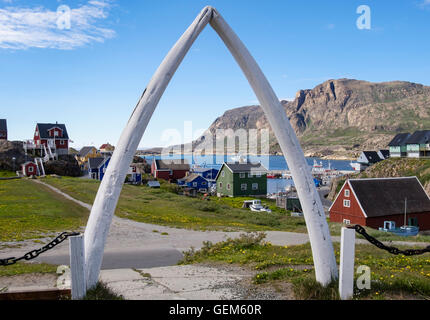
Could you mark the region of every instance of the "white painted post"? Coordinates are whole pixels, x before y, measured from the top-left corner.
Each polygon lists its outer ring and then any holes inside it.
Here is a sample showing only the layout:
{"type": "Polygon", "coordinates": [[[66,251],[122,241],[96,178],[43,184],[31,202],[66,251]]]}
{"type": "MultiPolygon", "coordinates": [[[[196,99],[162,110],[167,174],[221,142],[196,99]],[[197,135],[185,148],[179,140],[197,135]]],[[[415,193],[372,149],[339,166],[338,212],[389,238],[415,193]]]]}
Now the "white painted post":
{"type": "Polygon", "coordinates": [[[354,283],[354,270],[355,248],[355,229],[343,227],[341,233],[341,240],[340,263],[339,292],[341,300],[346,300],[350,299],[353,295],[354,283]]]}
{"type": "Polygon", "coordinates": [[[80,299],[84,297],[86,293],[86,282],[85,263],[84,240],[84,236],[83,234],[76,236],[70,237],[70,244],[69,248],[70,256],[71,282],[72,299],[75,300],[80,299]]]}

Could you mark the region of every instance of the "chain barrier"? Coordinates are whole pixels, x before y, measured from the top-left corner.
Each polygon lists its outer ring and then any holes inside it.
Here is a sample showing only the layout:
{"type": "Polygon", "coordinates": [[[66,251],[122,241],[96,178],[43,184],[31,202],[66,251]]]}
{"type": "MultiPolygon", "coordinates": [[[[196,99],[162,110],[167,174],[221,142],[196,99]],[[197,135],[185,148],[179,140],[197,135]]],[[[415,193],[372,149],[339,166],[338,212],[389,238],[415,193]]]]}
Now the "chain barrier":
{"type": "Polygon", "coordinates": [[[359,225],[356,225],[348,227],[354,229],[357,233],[362,235],[367,241],[379,248],[387,251],[392,254],[397,255],[401,254],[407,256],[422,255],[422,254],[430,252],[430,246],[425,247],[427,248],[421,249],[415,249],[401,250],[395,247],[387,246],[385,245],[380,241],[373,237],[369,235],[363,227],[359,225]]]}
{"type": "Polygon", "coordinates": [[[40,254],[45,252],[53,248],[67,239],[67,237],[80,235],[80,233],[74,232],[63,232],[53,240],[44,246],[42,248],[33,250],[29,252],[18,258],[14,257],[12,257],[4,259],[0,259],[0,266],[6,266],[14,264],[21,260],[30,260],[35,258],[39,256],[40,254]]]}

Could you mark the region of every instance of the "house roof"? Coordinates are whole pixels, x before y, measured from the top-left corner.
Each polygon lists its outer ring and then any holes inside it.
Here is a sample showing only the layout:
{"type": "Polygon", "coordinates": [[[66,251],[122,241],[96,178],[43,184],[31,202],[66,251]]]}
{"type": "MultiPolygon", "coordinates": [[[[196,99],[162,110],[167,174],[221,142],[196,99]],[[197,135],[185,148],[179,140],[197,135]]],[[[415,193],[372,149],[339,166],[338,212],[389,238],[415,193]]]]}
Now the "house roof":
{"type": "Polygon", "coordinates": [[[6,119],[0,119],[0,130],[3,131],[7,131],[7,123],[6,119]]]}
{"type": "Polygon", "coordinates": [[[93,146],[86,146],[82,148],[81,148],[78,154],[79,157],[84,157],[94,149],[96,148],[93,146]]]}
{"type": "Polygon", "coordinates": [[[380,152],[385,159],[389,157],[390,155],[390,151],[388,150],[379,150],[379,154],[380,152]]]}
{"type": "Polygon", "coordinates": [[[193,168],[193,172],[197,172],[201,173],[214,170],[217,171],[218,171],[218,169],[212,168],[205,168],[199,167],[197,168],[193,168]]]}
{"type": "Polygon", "coordinates": [[[191,182],[198,178],[205,180],[206,180],[206,179],[199,175],[194,173],[193,173],[179,180],[186,182],[191,182]]]}
{"type": "Polygon", "coordinates": [[[106,144],[102,144],[99,149],[108,149],[113,150],[115,149],[114,146],[110,145],[112,144],[107,143],[106,144]]]}
{"type": "Polygon", "coordinates": [[[240,173],[257,172],[266,173],[267,169],[260,163],[254,163],[248,162],[244,163],[236,162],[232,163],[228,163],[224,162],[217,174],[214,180],[218,179],[219,174],[220,175],[221,171],[224,166],[228,167],[231,172],[234,173],[240,173]]]}
{"type": "Polygon", "coordinates": [[[100,167],[103,164],[107,158],[101,157],[97,157],[95,158],[89,158],[88,160],[89,164],[89,168],[92,169],[96,169],[100,167]]]}
{"type": "Polygon", "coordinates": [[[384,159],[381,159],[376,151],[363,151],[362,153],[364,154],[367,159],[369,163],[375,163],[379,162],[384,159]]]}
{"type": "Polygon", "coordinates": [[[407,213],[430,212],[430,200],[417,177],[402,177],[400,178],[384,178],[362,179],[350,179],[348,182],[357,198],[367,217],[379,217],[393,215],[404,214],[405,210],[405,199],[407,199],[407,213]]]}
{"type": "Polygon", "coordinates": [[[400,133],[395,136],[388,145],[389,146],[401,146],[405,145],[405,141],[408,139],[411,134],[409,133],[400,133]]]}
{"type": "Polygon", "coordinates": [[[52,127],[57,127],[61,129],[63,133],[63,137],[56,137],[56,139],[69,139],[69,137],[67,131],[67,130],[64,124],[52,123],[37,123],[38,131],[39,129],[39,134],[40,138],[45,139],[51,139],[54,137],[49,136],[48,130],[54,128],[52,127]]]}
{"type": "Polygon", "coordinates": [[[233,162],[235,163],[224,163],[233,173],[240,172],[247,172],[254,171],[265,172],[268,170],[260,163],[253,163],[249,162],[245,163],[233,162]]]}
{"type": "Polygon", "coordinates": [[[407,144],[425,144],[429,142],[430,140],[430,130],[424,130],[422,131],[418,131],[414,132],[411,136],[409,136],[405,142],[407,144]]]}
{"type": "Polygon", "coordinates": [[[155,165],[157,170],[184,170],[189,171],[190,169],[190,165],[189,165],[187,160],[175,159],[171,160],[155,160],[155,165]]]}

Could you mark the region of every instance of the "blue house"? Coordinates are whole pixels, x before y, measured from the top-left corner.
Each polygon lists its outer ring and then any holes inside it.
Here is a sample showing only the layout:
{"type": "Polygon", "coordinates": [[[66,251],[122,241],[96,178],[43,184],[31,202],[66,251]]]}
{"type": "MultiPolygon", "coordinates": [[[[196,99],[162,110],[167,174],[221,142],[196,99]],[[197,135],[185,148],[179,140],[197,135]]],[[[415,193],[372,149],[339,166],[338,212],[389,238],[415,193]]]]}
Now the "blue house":
{"type": "Polygon", "coordinates": [[[209,186],[208,182],[205,178],[195,173],[193,173],[183,178],[178,180],[178,185],[180,186],[187,187],[198,190],[199,191],[207,191],[209,186]]]}
{"type": "Polygon", "coordinates": [[[212,184],[216,184],[216,177],[219,171],[218,169],[210,168],[205,168],[199,167],[193,169],[193,173],[194,173],[202,177],[207,180],[209,188],[212,184]]]}
{"type": "Polygon", "coordinates": [[[111,158],[109,157],[103,158],[105,157],[98,157],[96,158],[89,158],[88,161],[88,173],[90,178],[93,179],[98,180],[102,180],[107,168],[111,158]]]}

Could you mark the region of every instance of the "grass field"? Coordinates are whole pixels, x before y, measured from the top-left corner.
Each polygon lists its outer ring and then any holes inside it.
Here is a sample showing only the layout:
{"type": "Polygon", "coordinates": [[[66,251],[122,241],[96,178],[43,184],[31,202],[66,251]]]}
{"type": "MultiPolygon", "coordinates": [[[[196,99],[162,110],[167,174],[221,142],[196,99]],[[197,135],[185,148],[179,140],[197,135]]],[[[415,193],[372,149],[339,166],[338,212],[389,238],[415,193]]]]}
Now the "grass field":
{"type": "Polygon", "coordinates": [[[15,172],[3,170],[0,170],[0,178],[4,178],[15,177],[17,176],[15,172]]]}
{"type": "Polygon", "coordinates": [[[0,180],[0,241],[18,241],[26,239],[32,239],[48,235],[51,236],[59,232],[73,230],[85,225],[88,217],[88,210],[61,196],[42,185],[36,183],[28,179],[20,179],[18,180],[0,180]]]}
{"type": "MultiPolygon", "coordinates": [[[[248,209],[241,209],[243,201],[251,199],[242,197],[232,198],[227,197],[223,198],[211,197],[211,201],[204,201],[198,198],[191,198],[178,195],[173,192],[176,188],[166,182],[161,181],[161,189],[153,189],[143,186],[124,185],[116,212],[118,216],[141,222],[157,224],[167,226],[203,230],[223,230],[268,231],[273,230],[306,233],[307,231],[304,219],[299,217],[292,217],[282,209],[276,207],[273,200],[263,200],[261,201],[273,210],[271,214],[252,212],[248,209]]],[[[67,177],[59,178],[48,177],[43,180],[81,201],[92,204],[99,186],[99,181],[67,177]]],[[[366,228],[369,234],[383,241],[407,241],[430,242],[430,236],[402,237],[366,228]]],[[[332,236],[339,236],[341,232],[341,224],[328,222],[332,236]]]]}
{"type": "MultiPolygon", "coordinates": [[[[237,239],[229,239],[223,242],[213,244],[205,241],[203,248],[198,251],[191,250],[185,253],[184,258],[179,264],[206,263],[232,264],[244,266],[257,272],[253,279],[254,283],[258,285],[269,285],[282,291],[286,287],[281,284],[288,282],[292,284],[294,293],[296,299],[339,299],[338,292],[338,284],[334,283],[326,288],[321,287],[315,280],[311,250],[309,244],[285,247],[276,246],[264,241],[264,233],[256,233],[252,234],[245,234],[237,239]]],[[[421,299],[430,299],[430,254],[411,257],[395,256],[369,245],[356,245],[355,266],[365,265],[369,267],[371,272],[371,288],[359,290],[355,285],[354,299],[400,299],[404,298],[421,299]]],[[[334,243],[336,257],[338,265],[340,255],[338,243],[334,243]]]]}
{"type": "MultiPolygon", "coordinates": [[[[182,196],[169,191],[174,187],[162,181],[161,189],[153,189],[143,186],[124,185],[116,211],[117,216],[134,220],[140,222],[183,228],[204,230],[286,230],[302,232],[306,230],[304,219],[291,217],[285,212],[276,209],[272,214],[251,212],[245,209],[238,208],[227,202],[230,200],[213,198],[209,201],[205,201],[198,198],[193,198],[182,196]]],[[[93,203],[99,184],[97,181],[75,178],[57,178],[47,177],[43,181],[60,189],[75,198],[87,203],[93,203]]],[[[241,203],[241,199],[235,199],[236,203],[241,203]]]]}

